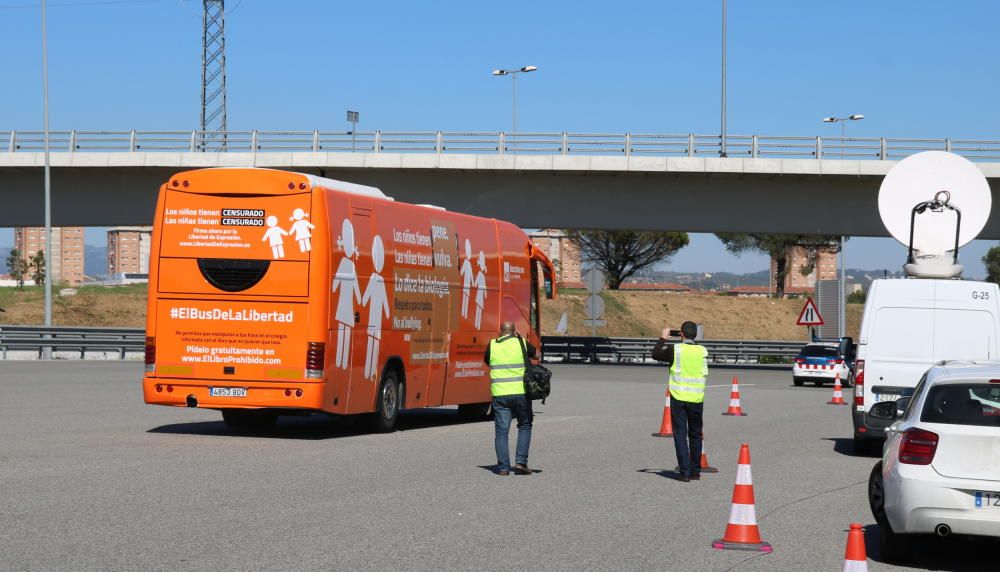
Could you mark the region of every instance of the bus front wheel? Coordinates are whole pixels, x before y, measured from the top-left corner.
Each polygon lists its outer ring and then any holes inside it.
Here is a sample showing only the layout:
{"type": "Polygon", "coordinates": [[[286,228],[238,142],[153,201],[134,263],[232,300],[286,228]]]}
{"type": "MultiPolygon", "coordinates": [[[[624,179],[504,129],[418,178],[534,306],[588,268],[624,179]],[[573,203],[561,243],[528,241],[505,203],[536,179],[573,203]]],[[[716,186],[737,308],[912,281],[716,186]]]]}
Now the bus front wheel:
{"type": "Polygon", "coordinates": [[[383,376],[376,399],[376,411],[373,416],[374,429],[379,432],[390,432],[394,430],[399,414],[401,398],[401,386],[398,372],[393,369],[388,369],[383,376]]]}

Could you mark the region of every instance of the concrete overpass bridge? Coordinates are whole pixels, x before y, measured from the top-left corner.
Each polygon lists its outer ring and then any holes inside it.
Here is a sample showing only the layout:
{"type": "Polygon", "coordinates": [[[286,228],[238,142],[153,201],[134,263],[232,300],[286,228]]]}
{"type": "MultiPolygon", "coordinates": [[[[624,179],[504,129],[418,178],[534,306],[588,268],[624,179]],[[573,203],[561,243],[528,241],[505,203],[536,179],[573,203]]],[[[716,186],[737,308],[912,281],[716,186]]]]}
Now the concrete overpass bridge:
{"type": "MultiPolygon", "coordinates": [[[[843,234],[853,236],[887,236],[877,213],[876,195],[883,176],[899,159],[922,150],[949,150],[975,160],[992,185],[1000,178],[1000,141],[860,138],[729,136],[726,142],[728,157],[720,157],[720,136],[544,133],[334,132],[96,132],[52,132],[53,224],[95,226],[150,224],[158,187],[176,171],[207,167],[263,167],[300,171],[376,186],[400,201],[436,204],[455,211],[507,219],[524,227],[621,228],[699,232],[727,231],[843,234]]],[[[41,133],[0,131],[0,226],[41,225],[43,220],[41,133]]],[[[995,211],[981,237],[1000,240],[1000,216],[995,211]]]]}

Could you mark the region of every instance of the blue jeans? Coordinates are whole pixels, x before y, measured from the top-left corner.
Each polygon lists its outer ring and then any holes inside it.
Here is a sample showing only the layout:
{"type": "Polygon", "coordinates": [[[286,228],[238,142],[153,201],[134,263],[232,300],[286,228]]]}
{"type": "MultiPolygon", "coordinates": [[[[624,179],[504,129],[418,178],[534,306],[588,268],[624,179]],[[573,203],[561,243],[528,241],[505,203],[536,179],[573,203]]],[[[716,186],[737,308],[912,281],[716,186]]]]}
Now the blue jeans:
{"type": "Polygon", "coordinates": [[[682,401],[671,398],[671,420],[679,471],[683,476],[700,475],[700,469],[703,439],[703,413],[704,403],[695,403],[682,401]]]}
{"type": "Polygon", "coordinates": [[[512,419],[516,416],[518,432],[515,463],[527,466],[533,416],[531,403],[524,394],[493,397],[493,404],[495,427],[495,446],[499,471],[510,470],[509,440],[509,432],[512,419]]]}

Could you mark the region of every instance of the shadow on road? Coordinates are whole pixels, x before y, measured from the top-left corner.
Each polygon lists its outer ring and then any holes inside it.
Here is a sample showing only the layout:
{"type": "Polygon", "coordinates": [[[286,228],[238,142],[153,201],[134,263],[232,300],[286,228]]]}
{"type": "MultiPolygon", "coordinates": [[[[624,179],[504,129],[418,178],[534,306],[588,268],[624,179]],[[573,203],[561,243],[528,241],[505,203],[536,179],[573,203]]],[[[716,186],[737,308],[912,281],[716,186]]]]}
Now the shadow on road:
{"type": "MultiPolygon", "coordinates": [[[[253,431],[243,431],[229,428],[221,419],[217,421],[202,421],[170,424],[148,429],[148,433],[202,435],[207,436],[248,437],[283,439],[312,440],[332,439],[371,434],[375,433],[362,418],[355,416],[337,416],[322,414],[316,414],[305,416],[281,416],[274,427],[253,431]]],[[[455,409],[429,408],[402,411],[396,425],[398,431],[406,431],[486,422],[489,420],[470,420],[460,417],[455,409]]]]}
{"type": "Polygon", "coordinates": [[[656,469],[640,469],[635,472],[650,474],[673,480],[678,480],[681,475],[676,470],[656,469]]]}
{"type": "Polygon", "coordinates": [[[847,438],[837,437],[835,438],[822,438],[825,440],[834,442],[833,448],[835,452],[846,456],[868,458],[881,458],[881,450],[877,447],[873,447],[863,454],[859,454],[855,453],[854,448],[853,438],[847,438]]]}
{"type": "MultiPolygon", "coordinates": [[[[930,571],[977,572],[998,570],[997,556],[1000,545],[1000,539],[980,537],[956,536],[941,539],[931,535],[914,535],[909,561],[894,564],[930,571]]],[[[879,542],[880,531],[878,523],[865,525],[865,543],[868,557],[876,562],[885,563],[881,556],[879,542]]]]}

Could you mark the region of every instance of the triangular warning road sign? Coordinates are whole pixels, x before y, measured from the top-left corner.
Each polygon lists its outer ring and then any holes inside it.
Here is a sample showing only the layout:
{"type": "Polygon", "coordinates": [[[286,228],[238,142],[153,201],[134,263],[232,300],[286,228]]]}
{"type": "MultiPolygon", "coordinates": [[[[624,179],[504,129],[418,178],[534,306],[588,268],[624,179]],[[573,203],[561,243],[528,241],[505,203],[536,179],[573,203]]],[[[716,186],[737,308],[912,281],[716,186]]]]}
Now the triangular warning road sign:
{"type": "Polygon", "coordinates": [[[801,326],[821,326],[825,323],[816,305],[811,298],[807,298],[804,306],[800,313],[800,314],[796,323],[801,326]]]}

